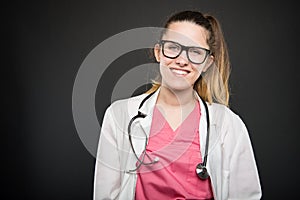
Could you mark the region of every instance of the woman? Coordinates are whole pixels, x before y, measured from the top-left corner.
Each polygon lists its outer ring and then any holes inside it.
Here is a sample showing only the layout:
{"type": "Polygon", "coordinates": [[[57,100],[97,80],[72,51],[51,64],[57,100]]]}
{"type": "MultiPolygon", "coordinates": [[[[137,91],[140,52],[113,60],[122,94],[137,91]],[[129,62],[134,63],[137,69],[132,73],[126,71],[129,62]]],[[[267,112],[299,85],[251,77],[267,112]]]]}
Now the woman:
{"type": "Polygon", "coordinates": [[[171,16],[167,22],[159,43],[155,45],[154,50],[155,57],[160,66],[160,78],[154,82],[153,86],[147,93],[131,98],[114,102],[106,111],[102,126],[97,156],[95,172],[94,199],[222,199],[261,199],[261,190],[259,178],[254,156],[247,130],[241,119],[228,108],[229,94],[228,88],[229,68],[228,54],[219,23],[214,17],[194,11],[182,11],[171,16]]]}

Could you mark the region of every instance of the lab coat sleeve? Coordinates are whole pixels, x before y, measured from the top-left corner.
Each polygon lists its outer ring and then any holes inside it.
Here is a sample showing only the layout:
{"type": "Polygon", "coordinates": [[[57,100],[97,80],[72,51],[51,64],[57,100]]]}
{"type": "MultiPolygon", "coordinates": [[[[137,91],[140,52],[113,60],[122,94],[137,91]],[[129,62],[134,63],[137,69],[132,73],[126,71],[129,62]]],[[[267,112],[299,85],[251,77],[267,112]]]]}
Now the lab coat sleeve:
{"type": "Polygon", "coordinates": [[[230,143],[233,145],[232,151],[233,150],[229,165],[230,165],[229,180],[229,190],[228,199],[233,200],[243,200],[241,199],[250,200],[254,200],[261,199],[261,195],[262,195],[259,177],[255,159],[249,135],[247,129],[245,125],[240,118],[236,115],[233,121],[234,125],[232,126],[234,130],[233,131],[237,134],[233,134],[235,139],[231,138],[229,139],[233,139],[234,143],[230,143]]]}
{"type": "Polygon", "coordinates": [[[120,164],[118,150],[116,132],[116,124],[110,106],[106,111],[103,119],[98,146],[96,159],[94,181],[94,200],[112,199],[116,199],[120,191],[120,182],[121,177],[120,168],[120,164]]]}

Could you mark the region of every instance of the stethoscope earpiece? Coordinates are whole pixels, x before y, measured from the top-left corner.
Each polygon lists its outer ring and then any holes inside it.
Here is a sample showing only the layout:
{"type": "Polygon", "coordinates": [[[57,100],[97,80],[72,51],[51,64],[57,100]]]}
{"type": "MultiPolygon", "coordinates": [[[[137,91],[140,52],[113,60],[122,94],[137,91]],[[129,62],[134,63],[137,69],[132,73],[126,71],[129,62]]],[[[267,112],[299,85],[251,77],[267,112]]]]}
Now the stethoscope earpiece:
{"type": "Polygon", "coordinates": [[[196,172],[199,178],[203,180],[207,179],[209,176],[209,175],[205,166],[204,167],[202,163],[199,163],[196,168],[196,172]]]}

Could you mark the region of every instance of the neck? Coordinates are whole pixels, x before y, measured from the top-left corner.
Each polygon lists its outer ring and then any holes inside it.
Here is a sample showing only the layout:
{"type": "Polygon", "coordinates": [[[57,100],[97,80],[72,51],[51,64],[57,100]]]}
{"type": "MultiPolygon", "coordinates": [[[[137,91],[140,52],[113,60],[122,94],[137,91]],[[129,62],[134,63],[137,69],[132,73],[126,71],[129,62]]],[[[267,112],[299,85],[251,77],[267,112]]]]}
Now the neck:
{"type": "Polygon", "coordinates": [[[159,103],[174,107],[190,105],[195,103],[195,98],[193,88],[192,88],[185,90],[175,91],[163,86],[161,86],[160,91],[158,98],[158,101],[159,103]]]}

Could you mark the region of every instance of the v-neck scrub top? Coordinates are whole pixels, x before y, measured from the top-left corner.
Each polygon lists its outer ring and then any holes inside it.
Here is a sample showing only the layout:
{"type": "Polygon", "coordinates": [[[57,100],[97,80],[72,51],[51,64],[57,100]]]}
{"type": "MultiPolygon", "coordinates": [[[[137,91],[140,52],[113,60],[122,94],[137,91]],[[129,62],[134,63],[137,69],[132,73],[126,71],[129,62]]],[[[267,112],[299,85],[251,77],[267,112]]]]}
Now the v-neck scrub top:
{"type": "Polygon", "coordinates": [[[157,107],[155,105],[150,133],[149,142],[146,148],[147,155],[145,157],[144,162],[151,162],[155,157],[159,158],[159,162],[148,165],[142,165],[138,171],[135,198],[136,200],[153,199],[170,199],[174,200],[185,199],[213,199],[213,196],[210,179],[202,180],[198,177],[195,170],[198,163],[202,163],[202,157],[200,152],[199,133],[199,128],[200,118],[201,114],[199,101],[192,111],[183,121],[179,127],[173,130],[157,107]]]}

